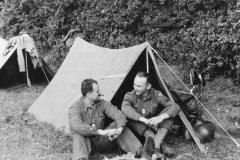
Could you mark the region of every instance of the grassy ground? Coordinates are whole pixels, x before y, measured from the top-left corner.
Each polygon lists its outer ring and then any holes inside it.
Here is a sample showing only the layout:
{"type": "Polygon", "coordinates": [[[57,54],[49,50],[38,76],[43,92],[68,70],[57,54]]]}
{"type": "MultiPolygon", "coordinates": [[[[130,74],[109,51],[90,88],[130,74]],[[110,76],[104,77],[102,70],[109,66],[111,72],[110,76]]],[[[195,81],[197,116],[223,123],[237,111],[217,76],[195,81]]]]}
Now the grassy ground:
{"type": "MultiPolygon", "coordinates": [[[[52,126],[36,121],[34,117],[25,112],[37,98],[42,92],[46,86],[34,86],[31,88],[25,88],[9,91],[0,90],[0,158],[2,160],[29,160],[38,159],[45,160],[56,159],[64,160],[71,159],[71,138],[54,129],[52,126]]],[[[237,87],[229,87],[225,78],[221,77],[220,76],[206,85],[203,97],[203,103],[207,108],[238,142],[240,142],[240,129],[236,122],[240,120],[238,119],[240,107],[232,107],[235,103],[240,101],[240,89],[237,87]]],[[[201,159],[218,160],[225,159],[229,160],[231,159],[235,160],[240,159],[240,148],[237,148],[231,139],[218,127],[218,133],[221,133],[211,143],[205,144],[208,148],[208,155],[203,155],[193,141],[185,140],[182,136],[171,134],[165,141],[178,152],[178,156],[174,159],[188,160],[192,159],[197,160],[201,159]]],[[[103,154],[95,154],[91,156],[91,160],[97,160],[104,159],[105,156],[110,158],[123,153],[118,150],[114,152],[103,154]]],[[[177,84],[177,89],[181,88],[180,83],[168,73],[161,70],[171,85],[177,84]]],[[[177,68],[173,69],[181,75],[177,68]]],[[[207,115],[205,116],[209,117],[211,116],[207,115]]]]}

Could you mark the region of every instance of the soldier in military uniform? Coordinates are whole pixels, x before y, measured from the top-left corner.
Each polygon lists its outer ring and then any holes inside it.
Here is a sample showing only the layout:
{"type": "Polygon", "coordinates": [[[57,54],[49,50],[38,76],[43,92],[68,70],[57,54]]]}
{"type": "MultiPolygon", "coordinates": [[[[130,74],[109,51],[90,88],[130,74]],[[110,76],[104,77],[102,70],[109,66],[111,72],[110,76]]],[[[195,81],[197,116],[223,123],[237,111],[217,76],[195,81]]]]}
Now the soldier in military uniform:
{"type": "Polygon", "coordinates": [[[129,152],[136,153],[141,147],[140,157],[147,158],[153,155],[154,147],[154,141],[152,138],[148,138],[143,146],[140,142],[135,136],[125,125],[127,121],[126,117],[123,113],[110,103],[100,98],[101,93],[98,84],[96,80],[90,79],[85,79],[81,85],[81,91],[83,96],[70,107],[68,111],[69,121],[73,143],[73,160],[88,160],[90,152],[91,153],[108,151],[109,150],[118,144],[125,152],[129,152]],[[104,128],[106,116],[110,118],[114,121],[106,128],[104,128]]]}
{"type": "Polygon", "coordinates": [[[146,137],[153,137],[155,144],[155,152],[164,154],[165,156],[169,157],[175,154],[175,152],[163,142],[163,141],[171,127],[173,122],[173,118],[180,112],[180,107],[175,103],[164,96],[161,92],[156,90],[152,88],[151,84],[150,75],[145,72],[138,72],[134,80],[134,90],[130,92],[126,93],[122,105],[122,112],[127,116],[128,120],[128,124],[131,128],[131,129],[135,130],[138,135],[146,137]]]}

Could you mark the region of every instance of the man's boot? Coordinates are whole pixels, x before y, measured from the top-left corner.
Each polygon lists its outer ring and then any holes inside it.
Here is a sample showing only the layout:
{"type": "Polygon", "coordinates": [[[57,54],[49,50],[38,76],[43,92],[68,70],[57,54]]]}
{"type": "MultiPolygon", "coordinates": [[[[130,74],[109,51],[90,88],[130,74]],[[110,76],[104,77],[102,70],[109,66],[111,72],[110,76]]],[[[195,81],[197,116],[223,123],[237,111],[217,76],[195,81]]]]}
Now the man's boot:
{"type": "Polygon", "coordinates": [[[171,157],[176,155],[175,151],[173,149],[169,147],[163,142],[160,146],[161,153],[165,155],[167,157],[171,157]]]}
{"type": "Polygon", "coordinates": [[[155,145],[154,140],[153,138],[149,136],[149,137],[146,138],[144,145],[137,150],[136,155],[135,157],[138,158],[149,160],[150,160],[152,156],[154,153],[155,145]]]}
{"type": "Polygon", "coordinates": [[[161,154],[161,152],[159,148],[155,148],[154,153],[155,157],[157,160],[161,160],[165,158],[164,154],[161,154]]]}

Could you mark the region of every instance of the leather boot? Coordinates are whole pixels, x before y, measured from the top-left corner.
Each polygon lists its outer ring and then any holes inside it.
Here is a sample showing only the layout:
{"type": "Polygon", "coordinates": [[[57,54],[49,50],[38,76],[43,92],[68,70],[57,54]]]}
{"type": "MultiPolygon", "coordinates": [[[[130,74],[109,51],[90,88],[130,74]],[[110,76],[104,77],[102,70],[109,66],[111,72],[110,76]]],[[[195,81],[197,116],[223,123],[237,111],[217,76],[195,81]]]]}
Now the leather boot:
{"type": "Polygon", "coordinates": [[[163,142],[160,146],[161,153],[165,155],[167,157],[171,157],[176,155],[175,151],[171,148],[169,147],[164,143],[163,142]]]}
{"type": "Polygon", "coordinates": [[[136,155],[135,157],[138,158],[149,160],[150,160],[152,156],[154,153],[155,145],[154,140],[153,138],[149,136],[149,137],[146,138],[144,145],[137,150],[136,155]]]}
{"type": "Polygon", "coordinates": [[[163,153],[162,155],[161,152],[159,148],[155,148],[154,152],[155,156],[156,159],[159,160],[164,160],[165,157],[163,153]]]}

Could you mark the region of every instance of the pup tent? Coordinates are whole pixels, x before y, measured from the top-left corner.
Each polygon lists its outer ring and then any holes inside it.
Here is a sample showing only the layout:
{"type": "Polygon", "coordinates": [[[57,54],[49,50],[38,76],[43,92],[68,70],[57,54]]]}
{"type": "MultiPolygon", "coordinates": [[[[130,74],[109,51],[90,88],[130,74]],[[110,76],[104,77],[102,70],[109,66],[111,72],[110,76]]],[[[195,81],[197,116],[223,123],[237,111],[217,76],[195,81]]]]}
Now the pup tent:
{"type": "MultiPolygon", "coordinates": [[[[104,95],[102,98],[109,101],[120,109],[122,101],[126,92],[133,90],[133,81],[138,71],[147,71],[152,75],[154,88],[160,90],[165,95],[178,103],[184,103],[176,93],[172,94],[168,89],[158,70],[157,64],[153,55],[151,46],[148,42],[132,47],[121,49],[115,49],[103,48],[87,42],[79,37],[77,37],[68,54],[61,66],[51,82],[40,96],[29,109],[28,112],[34,115],[39,121],[49,123],[68,134],[70,130],[68,118],[68,109],[75,101],[81,97],[81,83],[85,78],[92,78],[97,80],[101,91],[104,95]]],[[[179,115],[185,125],[202,152],[206,152],[205,147],[196,136],[191,125],[182,110],[179,115]]]]}
{"type": "Polygon", "coordinates": [[[4,39],[0,37],[0,53],[4,53],[3,52],[6,47],[8,43],[9,42],[4,39]]]}
{"type": "Polygon", "coordinates": [[[0,41],[1,45],[0,50],[0,88],[9,90],[28,85],[40,83],[46,83],[50,81],[53,77],[54,73],[39,55],[37,49],[33,40],[28,34],[22,34],[22,35],[11,38],[8,42],[4,40],[0,41]],[[3,46],[1,42],[1,41],[3,41],[3,46]]]}

